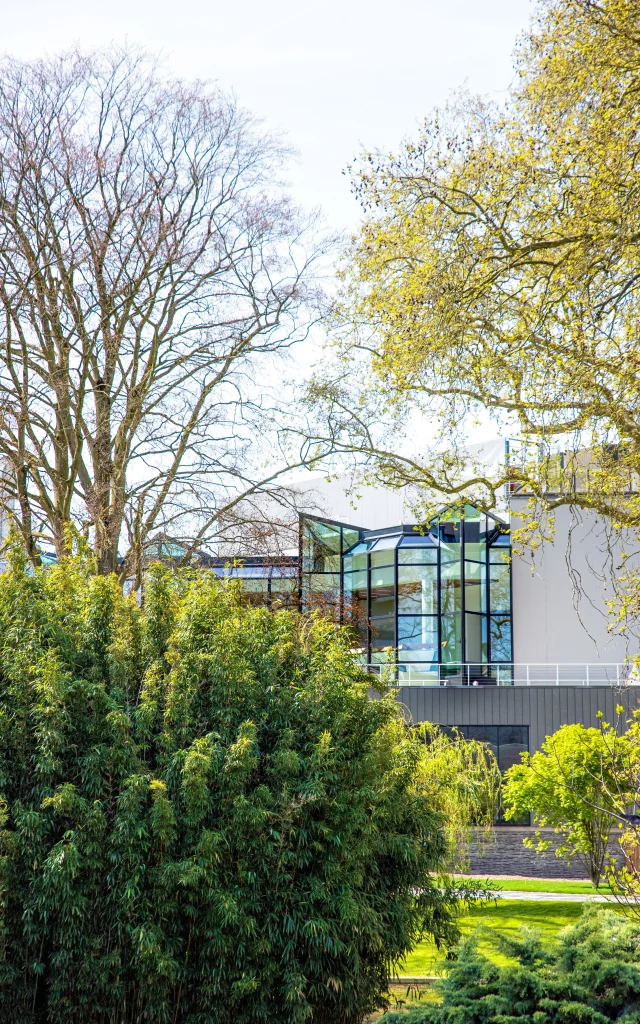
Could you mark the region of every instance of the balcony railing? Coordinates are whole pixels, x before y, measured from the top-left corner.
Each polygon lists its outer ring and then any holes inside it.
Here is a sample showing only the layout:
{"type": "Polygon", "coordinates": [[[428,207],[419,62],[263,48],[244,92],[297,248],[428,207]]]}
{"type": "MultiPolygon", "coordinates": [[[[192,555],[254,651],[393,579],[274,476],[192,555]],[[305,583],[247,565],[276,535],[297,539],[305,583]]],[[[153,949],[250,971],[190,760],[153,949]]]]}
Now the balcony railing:
{"type": "Polygon", "coordinates": [[[452,687],[475,686],[601,686],[624,687],[640,685],[640,667],[631,663],[559,663],[551,664],[537,663],[447,664],[418,663],[414,664],[374,664],[366,666],[369,673],[386,677],[390,685],[401,686],[447,686],[452,687]]]}

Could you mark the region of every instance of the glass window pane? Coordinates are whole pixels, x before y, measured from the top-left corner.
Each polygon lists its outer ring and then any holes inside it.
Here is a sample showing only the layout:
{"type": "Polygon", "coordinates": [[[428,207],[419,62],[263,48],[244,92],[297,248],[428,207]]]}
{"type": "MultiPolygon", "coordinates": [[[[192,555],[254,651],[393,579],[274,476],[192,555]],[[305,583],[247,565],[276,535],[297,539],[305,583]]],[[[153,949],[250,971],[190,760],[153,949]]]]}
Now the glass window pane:
{"type": "Polygon", "coordinates": [[[374,540],[372,551],[379,551],[391,549],[395,549],[397,547],[400,540],[400,535],[396,534],[380,537],[374,540]]]}
{"type": "Polygon", "coordinates": [[[366,637],[367,621],[367,572],[344,573],[344,603],[345,617],[366,637]]]}
{"type": "Polygon", "coordinates": [[[314,592],[331,593],[339,595],[340,589],[340,577],[339,573],[316,573],[308,575],[309,585],[310,589],[314,592]]]}
{"type": "Polygon", "coordinates": [[[398,568],[398,613],[410,613],[432,615],[437,614],[437,566],[416,566],[411,568],[402,566],[398,568]]]}
{"type": "Polygon", "coordinates": [[[240,580],[242,591],[246,593],[254,592],[267,593],[268,585],[268,579],[262,579],[242,578],[240,580]]]}
{"type": "Polygon", "coordinates": [[[371,599],[371,608],[370,613],[372,618],[395,614],[395,591],[393,587],[381,588],[372,592],[371,599]]]}
{"type": "Polygon", "coordinates": [[[362,570],[367,568],[367,564],[368,558],[367,554],[364,552],[358,554],[343,556],[343,567],[345,572],[353,570],[362,570]]]}
{"type": "Polygon", "coordinates": [[[373,549],[370,555],[371,565],[373,567],[393,565],[395,560],[395,548],[385,548],[379,549],[373,549]]]}
{"type": "Polygon", "coordinates": [[[528,726],[516,725],[509,725],[505,726],[498,726],[498,740],[500,745],[505,744],[512,744],[512,743],[524,745],[524,749],[528,749],[528,726]]]}
{"type": "Polygon", "coordinates": [[[503,774],[514,764],[520,763],[520,753],[528,750],[528,728],[524,726],[498,726],[499,749],[498,762],[500,770],[503,774]]]}
{"type": "Polygon", "coordinates": [[[491,662],[512,662],[512,645],[511,618],[508,616],[491,616],[490,623],[490,654],[491,662]]]}
{"type": "Polygon", "coordinates": [[[382,569],[372,568],[371,573],[371,608],[370,613],[372,617],[393,615],[395,611],[395,569],[391,567],[382,569]]]}
{"type": "Polygon", "coordinates": [[[271,593],[292,593],[298,589],[298,581],[297,577],[272,577],[271,582],[271,593]]]}
{"type": "Polygon", "coordinates": [[[413,546],[398,548],[398,560],[399,564],[435,564],[437,561],[437,549],[413,546]]]}
{"type": "Polygon", "coordinates": [[[344,577],[344,588],[345,594],[356,593],[360,594],[364,593],[366,600],[367,580],[367,572],[359,572],[349,573],[345,572],[344,577]]]}
{"type": "Polygon", "coordinates": [[[454,560],[460,557],[460,540],[461,534],[459,522],[451,521],[444,521],[439,524],[439,531],[441,554],[441,559],[448,560],[454,560]]]}
{"type": "Polygon", "coordinates": [[[271,582],[270,598],[273,606],[281,606],[296,607],[298,604],[298,579],[290,577],[272,577],[271,582]]]}
{"type": "Polygon", "coordinates": [[[491,563],[504,564],[509,564],[511,553],[511,547],[493,547],[489,549],[489,560],[491,563]]]}
{"type": "Polygon", "coordinates": [[[229,571],[229,575],[234,578],[240,578],[244,579],[255,578],[268,578],[272,568],[268,566],[232,566],[229,571]]]}
{"type": "Polygon", "coordinates": [[[376,648],[391,647],[395,647],[395,620],[392,616],[388,618],[381,618],[371,622],[371,638],[372,646],[376,648]]]}
{"type": "Polygon", "coordinates": [[[341,550],[341,528],[324,522],[303,518],[302,527],[303,570],[313,572],[339,571],[339,561],[341,550]]]}
{"type": "Polygon", "coordinates": [[[438,641],[438,625],[436,616],[398,616],[398,650],[420,650],[429,652],[429,657],[425,660],[431,660],[437,649],[438,641]]]}
{"type": "Polygon", "coordinates": [[[490,611],[497,612],[509,613],[511,609],[510,580],[510,573],[511,567],[507,564],[497,565],[493,564],[490,570],[490,611]]]}
{"type": "Polygon", "coordinates": [[[302,604],[304,609],[317,609],[331,615],[335,615],[340,605],[340,573],[315,573],[302,575],[302,604]]]}
{"type": "Polygon", "coordinates": [[[465,610],[475,612],[486,612],[487,608],[486,566],[481,563],[469,562],[465,562],[464,566],[465,576],[465,610]]]}
{"type": "Polygon", "coordinates": [[[493,748],[497,748],[498,744],[498,726],[482,725],[480,726],[468,726],[464,727],[464,734],[465,738],[475,740],[479,742],[490,744],[493,748]]]}
{"type": "Polygon", "coordinates": [[[453,615],[443,615],[441,618],[441,661],[446,664],[462,662],[462,630],[461,615],[457,614],[453,615]]]}
{"type": "Polygon", "coordinates": [[[398,650],[398,661],[404,663],[438,663],[438,650],[437,643],[431,648],[427,647],[423,648],[413,649],[404,648],[398,650]]]}
{"type": "Polygon", "coordinates": [[[357,544],[360,538],[360,531],[356,529],[351,529],[343,527],[342,532],[342,550],[347,551],[357,544]]]}
{"type": "Polygon", "coordinates": [[[479,614],[467,613],[465,617],[465,661],[474,664],[485,664],[488,660],[487,625],[487,617],[479,614]]]}
{"type": "Polygon", "coordinates": [[[398,686],[423,685],[431,685],[435,686],[439,685],[440,675],[438,664],[428,663],[417,664],[399,665],[398,670],[398,686]]]}
{"type": "Polygon", "coordinates": [[[450,562],[441,566],[441,614],[448,614],[461,611],[461,590],[460,567],[459,562],[450,562]]]}
{"type": "Polygon", "coordinates": [[[395,581],[395,571],[393,567],[387,568],[372,568],[371,573],[371,582],[372,592],[375,588],[393,586],[395,581]]]}

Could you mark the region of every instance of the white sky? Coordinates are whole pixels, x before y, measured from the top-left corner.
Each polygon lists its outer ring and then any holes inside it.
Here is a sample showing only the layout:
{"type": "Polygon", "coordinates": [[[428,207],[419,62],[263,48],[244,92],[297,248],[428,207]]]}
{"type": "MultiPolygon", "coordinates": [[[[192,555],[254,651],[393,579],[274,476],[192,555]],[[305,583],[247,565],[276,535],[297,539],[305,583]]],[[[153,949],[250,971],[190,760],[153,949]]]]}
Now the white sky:
{"type": "Polygon", "coordinates": [[[517,35],[526,27],[532,8],[530,0],[402,0],[392,3],[375,0],[270,0],[171,0],[0,0],[0,49],[25,59],[61,50],[77,42],[86,47],[127,41],[164,54],[171,69],[182,76],[211,78],[235,92],[240,102],[265,119],[268,125],[284,132],[301,155],[290,176],[297,199],[307,207],[321,206],[332,230],[353,229],[360,211],[341,172],[362,146],[394,149],[432,107],[444,102],[450,91],[466,83],[472,91],[496,95],[507,88],[512,77],[511,54],[517,35]]]}

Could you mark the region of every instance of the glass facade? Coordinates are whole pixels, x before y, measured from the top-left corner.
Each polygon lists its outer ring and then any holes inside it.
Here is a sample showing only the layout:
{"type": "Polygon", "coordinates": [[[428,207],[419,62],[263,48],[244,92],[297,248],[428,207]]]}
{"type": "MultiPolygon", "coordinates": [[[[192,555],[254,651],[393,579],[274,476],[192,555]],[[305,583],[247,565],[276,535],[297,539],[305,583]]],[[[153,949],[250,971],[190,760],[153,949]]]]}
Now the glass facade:
{"type": "MultiPolygon", "coordinates": [[[[375,532],[312,516],[300,516],[299,557],[248,556],[232,562],[199,552],[199,564],[228,579],[238,579],[249,603],[322,610],[339,622],[351,624],[357,636],[363,662],[373,666],[396,663],[400,685],[413,681],[436,684],[447,679],[469,683],[495,682],[499,665],[501,683],[512,674],[511,572],[509,527],[468,505],[461,512],[446,511],[424,528],[404,525],[375,532]]],[[[163,541],[162,558],[175,558],[184,550],[163,541]]]]}
{"type": "Polygon", "coordinates": [[[274,608],[286,607],[297,608],[299,603],[299,575],[297,559],[276,564],[266,559],[259,564],[254,560],[248,564],[238,561],[238,564],[213,564],[208,567],[214,574],[229,580],[238,580],[245,600],[251,605],[264,605],[274,608]]]}
{"type": "Polygon", "coordinates": [[[300,523],[300,598],[302,611],[317,608],[324,611],[342,621],[344,617],[345,591],[343,575],[343,554],[357,545],[365,531],[350,525],[324,520],[309,516],[302,516],[300,523]]]}
{"type": "Polygon", "coordinates": [[[321,606],[355,627],[367,662],[373,665],[397,661],[400,674],[410,668],[412,678],[457,676],[464,665],[467,682],[491,682],[491,665],[512,663],[511,614],[511,574],[509,526],[468,505],[461,512],[444,512],[424,530],[406,525],[381,531],[366,531],[315,519],[301,519],[302,608],[321,606]]]}

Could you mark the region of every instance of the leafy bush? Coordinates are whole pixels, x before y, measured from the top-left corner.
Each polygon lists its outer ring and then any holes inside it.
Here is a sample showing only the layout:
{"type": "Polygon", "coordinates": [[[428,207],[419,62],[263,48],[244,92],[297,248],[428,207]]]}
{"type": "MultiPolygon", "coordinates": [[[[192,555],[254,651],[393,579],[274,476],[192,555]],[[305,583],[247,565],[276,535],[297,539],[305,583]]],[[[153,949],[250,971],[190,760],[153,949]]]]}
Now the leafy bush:
{"type": "Polygon", "coordinates": [[[440,890],[430,871],[440,865],[447,848],[440,821],[414,779],[425,745],[411,735],[392,696],[372,701],[343,634],[325,620],[243,607],[236,592],[205,573],[189,578],[155,566],[149,574],[142,611],[113,578],[94,575],[90,559],[77,558],[29,575],[17,557],[0,586],[0,1020],[20,1024],[126,1024],[145,1021],[176,1024],[358,1021],[377,1004],[390,965],[406,954],[424,927],[443,941],[453,937],[453,892],[440,890]]]}
{"type": "Polygon", "coordinates": [[[477,935],[462,943],[458,961],[441,985],[442,1003],[421,1006],[404,1013],[386,1013],[379,1024],[540,1024],[607,1024],[611,1021],[623,1021],[628,1024],[640,1021],[640,925],[609,909],[592,907],[585,910],[581,921],[560,933],[558,945],[544,947],[534,933],[524,931],[519,941],[500,936],[496,941],[501,951],[518,962],[514,965],[500,967],[476,951],[477,935]]]}
{"type": "MultiPolygon", "coordinates": [[[[521,754],[521,763],[514,764],[506,773],[503,791],[503,803],[506,809],[505,817],[512,820],[531,811],[537,826],[551,826],[560,838],[555,854],[570,861],[576,858],[583,865],[594,885],[598,887],[604,872],[610,873],[615,859],[608,851],[609,839],[625,808],[633,802],[633,787],[629,788],[629,755],[633,747],[629,735],[619,735],[616,729],[603,723],[602,728],[588,728],[579,723],[564,726],[546,739],[538,752],[521,754]]],[[[523,844],[540,852],[548,850],[552,843],[539,832],[532,838],[524,838],[523,844]]]]}

